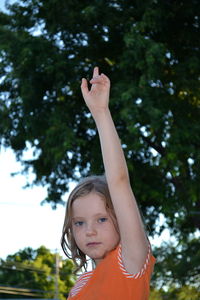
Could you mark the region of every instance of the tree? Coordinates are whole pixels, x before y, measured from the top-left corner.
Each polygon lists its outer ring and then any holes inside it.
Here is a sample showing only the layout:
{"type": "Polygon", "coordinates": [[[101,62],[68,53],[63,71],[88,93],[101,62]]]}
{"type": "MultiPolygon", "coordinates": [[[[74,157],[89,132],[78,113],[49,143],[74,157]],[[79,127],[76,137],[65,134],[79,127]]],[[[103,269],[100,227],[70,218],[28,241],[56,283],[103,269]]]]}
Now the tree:
{"type": "Polygon", "coordinates": [[[152,290],[150,296],[150,300],[171,300],[175,299],[180,300],[198,300],[200,295],[200,293],[199,289],[189,286],[184,286],[180,288],[177,288],[172,286],[168,292],[162,290],[158,291],[159,290],[152,290]]]}
{"type": "MultiPolygon", "coordinates": [[[[199,76],[200,64],[200,28],[198,12],[200,8],[200,2],[196,0],[189,1],[151,0],[140,1],[120,0],[77,1],[47,0],[22,0],[8,7],[9,14],[0,13],[0,51],[1,55],[0,68],[1,81],[0,85],[1,93],[0,116],[1,120],[0,131],[2,145],[13,148],[17,157],[24,165],[24,172],[32,168],[36,176],[35,183],[48,186],[48,196],[46,200],[54,206],[62,202],[62,197],[67,190],[70,180],[75,180],[90,173],[103,173],[98,139],[95,127],[83,102],[79,87],[81,77],[91,74],[92,67],[96,65],[112,79],[111,108],[127,159],[132,185],[144,216],[145,222],[150,229],[152,235],[168,228],[178,244],[175,250],[173,245],[164,254],[161,247],[158,251],[162,261],[173,254],[180,267],[191,244],[199,259],[199,242],[196,238],[200,228],[199,208],[200,204],[199,166],[200,162],[200,136],[199,132],[200,102],[199,76]],[[23,153],[29,145],[33,148],[34,158],[28,161],[23,160],[23,153]],[[162,226],[158,226],[161,214],[165,218],[162,226]]],[[[194,267],[194,257],[190,257],[187,280],[185,274],[179,272],[179,285],[193,277],[199,272],[199,266],[194,267]]],[[[166,277],[163,272],[163,282],[166,277]]],[[[166,268],[176,267],[167,265],[166,268]]]]}
{"type": "Polygon", "coordinates": [[[31,298],[55,298],[55,294],[60,299],[66,299],[68,293],[71,287],[73,286],[75,278],[72,272],[73,270],[73,263],[69,260],[64,260],[57,254],[51,252],[43,246],[35,250],[29,247],[19,251],[13,255],[8,255],[5,261],[1,259],[0,268],[0,292],[1,298],[10,298],[11,294],[13,298],[23,298],[27,298],[27,296],[31,298]],[[59,265],[56,266],[56,255],[59,259],[59,265]],[[60,269],[56,273],[56,267],[60,269]],[[60,275],[56,278],[57,273],[60,275]],[[57,285],[55,284],[57,279],[57,285]],[[57,287],[59,291],[56,291],[57,287]]]}

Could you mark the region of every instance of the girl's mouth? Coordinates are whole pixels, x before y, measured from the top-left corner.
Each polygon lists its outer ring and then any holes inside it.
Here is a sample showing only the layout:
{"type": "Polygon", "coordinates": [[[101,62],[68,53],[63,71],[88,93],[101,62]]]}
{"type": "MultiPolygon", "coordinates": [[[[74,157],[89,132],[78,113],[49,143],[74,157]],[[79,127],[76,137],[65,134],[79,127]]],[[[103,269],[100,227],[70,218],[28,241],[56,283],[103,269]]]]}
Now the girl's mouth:
{"type": "Polygon", "coordinates": [[[87,243],[87,247],[93,247],[97,246],[101,244],[100,242],[89,242],[91,243],[87,243]]]}

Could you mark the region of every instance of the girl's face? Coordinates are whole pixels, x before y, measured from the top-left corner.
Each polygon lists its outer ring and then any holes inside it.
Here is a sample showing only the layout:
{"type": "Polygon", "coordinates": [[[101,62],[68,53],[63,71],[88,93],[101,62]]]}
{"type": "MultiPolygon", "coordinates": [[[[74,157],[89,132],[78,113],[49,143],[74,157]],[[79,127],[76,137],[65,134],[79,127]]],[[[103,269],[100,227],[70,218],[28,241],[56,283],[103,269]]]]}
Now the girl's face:
{"type": "Polygon", "coordinates": [[[94,260],[97,265],[105,256],[108,252],[112,250],[118,245],[120,237],[115,227],[111,216],[106,209],[104,200],[95,192],[92,192],[87,195],[76,199],[72,205],[72,227],[73,235],[77,245],[82,252],[94,260]]]}

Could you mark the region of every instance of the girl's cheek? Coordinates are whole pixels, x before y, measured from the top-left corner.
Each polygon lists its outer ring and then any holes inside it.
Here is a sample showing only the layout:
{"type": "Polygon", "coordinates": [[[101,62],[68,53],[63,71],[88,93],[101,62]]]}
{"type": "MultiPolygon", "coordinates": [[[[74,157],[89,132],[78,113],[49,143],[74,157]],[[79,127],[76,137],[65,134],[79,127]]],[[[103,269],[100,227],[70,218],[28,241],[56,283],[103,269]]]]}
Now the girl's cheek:
{"type": "Polygon", "coordinates": [[[78,227],[74,226],[73,229],[73,233],[75,237],[76,234],[76,236],[80,235],[83,230],[82,227],[78,227]]]}
{"type": "Polygon", "coordinates": [[[77,228],[74,226],[72,226],[72,232],[74,237],[78,236],[77,235],[77,228]]]}

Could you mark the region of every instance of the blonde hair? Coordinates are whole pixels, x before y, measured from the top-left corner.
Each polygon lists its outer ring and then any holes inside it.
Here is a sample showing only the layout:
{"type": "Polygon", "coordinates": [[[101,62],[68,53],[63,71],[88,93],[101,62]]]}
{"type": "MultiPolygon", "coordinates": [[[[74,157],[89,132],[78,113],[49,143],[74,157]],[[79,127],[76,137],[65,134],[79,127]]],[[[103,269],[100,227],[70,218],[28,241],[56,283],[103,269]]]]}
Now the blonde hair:
{"type": "Polygon", "coordinates": [[[91,176],[83,179],[75,188],[70,194],[68,199],[65,216],[62,234],[61,241],[61,245],[64,252],[68,258],[73,260],[77,268],[76,267],[75,274],[83,267],[87,271],[87,261],[86,256],[78,247],[73,236],[72,227],[72,205],[74,201],[78,198],[85,196],[92,192],[99,194],[105,202],[106,208],[112,218],[112,219],[117,231],[119,232],[118,228],[117,221],[110,195],[107,183],[105,176],[91,176]]]}

